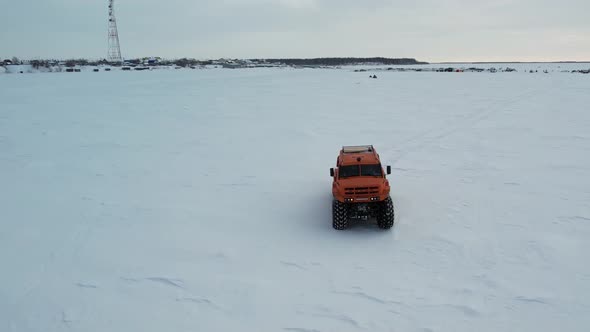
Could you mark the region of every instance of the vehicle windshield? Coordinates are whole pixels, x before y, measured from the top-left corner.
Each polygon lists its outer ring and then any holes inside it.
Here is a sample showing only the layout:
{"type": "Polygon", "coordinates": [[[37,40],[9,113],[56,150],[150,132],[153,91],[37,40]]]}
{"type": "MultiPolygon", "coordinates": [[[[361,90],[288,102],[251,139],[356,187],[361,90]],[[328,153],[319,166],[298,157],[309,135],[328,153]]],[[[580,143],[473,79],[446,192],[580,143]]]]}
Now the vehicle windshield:
{"type": "Polygon", "coordinates": [[[382,168],[380,164],[373,164],[369,165],[357,165],[341,166],[339,169],[339,178],[345,178],[357,176],[377,176],[381,177],[383,175],[382,168]]]}
{"type": "Polygon", "coordinates": [[[361,176],[382,176],[382,168],[380,164],[375,164],[371,165],[361,165],[361,176]]]}

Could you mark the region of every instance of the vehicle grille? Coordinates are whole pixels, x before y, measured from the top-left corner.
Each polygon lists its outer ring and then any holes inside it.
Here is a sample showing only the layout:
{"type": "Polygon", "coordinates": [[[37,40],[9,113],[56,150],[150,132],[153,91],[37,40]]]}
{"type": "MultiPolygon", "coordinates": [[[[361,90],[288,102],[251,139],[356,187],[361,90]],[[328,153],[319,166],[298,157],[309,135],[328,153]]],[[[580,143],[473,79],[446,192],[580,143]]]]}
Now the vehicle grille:
{"type": "Polygon", "coordinates": [[[379,192],[379,188],[380,187],[377,186],[373,187],[353,187],[345,188],[345,194],[348,195],[363,195],[378,194],[379,192]]]}

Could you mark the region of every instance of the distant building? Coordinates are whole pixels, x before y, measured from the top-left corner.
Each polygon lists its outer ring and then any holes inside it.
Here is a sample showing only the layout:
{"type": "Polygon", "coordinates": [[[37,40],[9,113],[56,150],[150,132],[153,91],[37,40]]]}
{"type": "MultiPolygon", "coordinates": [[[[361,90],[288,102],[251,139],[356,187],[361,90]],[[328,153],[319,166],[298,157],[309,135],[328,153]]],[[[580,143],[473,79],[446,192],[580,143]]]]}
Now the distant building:
{"type": "Polygon", "coordinates": [[[161,60],[161,58],[159,57],[150,57],[152,58],[148,58],[147,61],[144,61],[144,64],[151,65],[158,65],[161,60]]]}

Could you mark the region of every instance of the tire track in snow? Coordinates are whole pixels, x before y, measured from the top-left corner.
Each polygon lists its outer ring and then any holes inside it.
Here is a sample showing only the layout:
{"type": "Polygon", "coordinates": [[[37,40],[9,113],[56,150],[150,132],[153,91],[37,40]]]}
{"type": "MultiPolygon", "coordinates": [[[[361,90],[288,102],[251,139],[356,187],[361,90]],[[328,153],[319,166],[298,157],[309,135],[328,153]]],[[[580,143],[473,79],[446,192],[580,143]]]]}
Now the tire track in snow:
{"type": "Polygon", "coordinates": [[[176,298],[176,301],[179,302],[190,303],[199,305],[203,305],[210,308],[220,311],[225,312],[226,310],[224,309],[219,305],[212,301],[207,298],[201,297],[196,297],[193,296],[189,297],[180,297],[176,298]]]}
{"type": "Polygon", "coordinates": [[[75,285],[81,288],[93,289],[97,289],[98,287],[98,286],[93,284],[77,282],[75,285]]]}
{"type": "MultiPolygon", "coordinates": [[[[67,236],[65,236],[65,240],[61,241],[47,250],[48,254],[48,258],[42,262],[40,269],[39,276],[56,275],[61,275],[64,273],[55,266],[62,265],[67,261],[71,265],[76,265],[75,259],[78,258],[93,228],[94,224],[89,215],[82,214],[83,223],[78,224],[74,224],[74,227],[64,229],[67,231],[67,236]]],[[[19,301],[24,301],[32,295],[45,281],[42,276],[34,280],[27,288],[21,296],[19,301]]],[[[78,283],[77,287],[92,288],[87,285],[78,283]]],[[[81,198],[86,201],[86,196],[81,198]]]]}
{"type": "Polygon", "coordinates": [[[574,221],[590,222],[590,218],[583,216],[572,216],[570,217],[567,218],[574,221]]]}
{"type": "Polygon", "coordinates": [[[149,277],[144,279],[146,280],[158,283],[165,285],[182,289],[185,289],[184,281],[180,279],[176,279],[161,277],[149,277]]]}
{"type": "Polygon", "coordinates": [[[285,261],[280,261],[281,264],[288,267],[294,267],[300,270],[307,271],[308,269],[296,263],[285,261]]]}
{"type": "Polygon", "coordinates": [[[338,321],[346,324],[357,329],[364,329],[358,321],[351,317],[347,315],[343,314],[334,313],[328,308],[322,308],[321,311],[323,312],[311,312],[311,313],[299,310],[297,310],[297,314],[314,317],[319,318],[323,318],[338,321]]]}
{"type": "Polygon", "coordinates": [[[367,294],[361,291],[352,292],[344,291],[334,291],[331,293],[342,295],[350,296],[367,300],[380,304],[392,304],[403,305],[403,303],[398,301],[386,300],[367,294]]]}
{"type": "Polygon", "coordinates": [[[339,321],[358,329],[363,329],[359,323],[354,319],[346,315],[342,314],[312,314],[310,315],[315,317],[322,318],[327,318],[333,320],[339,321]]]}
{"type": "Polygon", "coordinates": [[[472,114],[468,115],[456,125],[450,127],[445,127],[442,129],[433,128],[412,136],[408,139],[399,143],[398,146],[408,146],[400,150],[391,150],[393,155],[397,155],[396,158],[390,159],[392,166],[397,162],[402,159],[408,154],[417,150],[419,150],[425,146],[437,140],[439,140],[476,124],[488,118],[496,111],[500,108],[504,108],[521,100],[534,96],[537,91],[536,89],[530,89],[522,93],[507,100],[499,100],[478,111],[474,111],[472,114]]]}
{"type": "Polygon", "coordinates": [[[144,281],[148,281],[154,283],[160,284],[166,286],[170,288],[179,289],[183,291],[183,296],[179,296],[175,298],[175,301],[181,303],[186,303],[205,306],[210,308],[216,310],[227,313],[227,310],[222,306],[208,298],[198,295],[193,294],[188,288],[184,280],[176,278],[158,277],[134,278],[120,277],[121,280],[128,283],[132,283],[136,284],[144,281]]]}
{"type": "Polygon", "coordinates": [[[545,305],[551,305],[551,303],[545,299],[536,297],[531,297],[519,296],[514,298],[515,301],[523,302],[528,303],[533,303],[545,305]]]}

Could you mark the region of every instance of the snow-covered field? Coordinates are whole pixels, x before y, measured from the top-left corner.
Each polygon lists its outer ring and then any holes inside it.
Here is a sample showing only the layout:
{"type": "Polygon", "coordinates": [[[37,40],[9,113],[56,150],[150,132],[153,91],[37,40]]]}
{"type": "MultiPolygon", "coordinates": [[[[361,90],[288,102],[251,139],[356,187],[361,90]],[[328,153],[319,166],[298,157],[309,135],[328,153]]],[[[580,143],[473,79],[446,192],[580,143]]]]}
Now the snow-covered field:
{"type": "Polygon", "coordinates": [[[0,75],[0,331],[422,331],[586,331],[590,325],[590,165],[590,76],[556,73],[544,75],[517,73],[381,73],[378,80],[347,70],[302,70],[284,69],[220,70],[13,75],[0,75]],[[374,144],[384,161],[394,167],[391,179],[397,222],[391,231],[381,231],[373,224],[356,223],[346,232],[331,229],[331,179],[328,175],[342,144],[374,144]]]}

